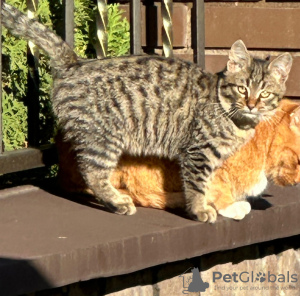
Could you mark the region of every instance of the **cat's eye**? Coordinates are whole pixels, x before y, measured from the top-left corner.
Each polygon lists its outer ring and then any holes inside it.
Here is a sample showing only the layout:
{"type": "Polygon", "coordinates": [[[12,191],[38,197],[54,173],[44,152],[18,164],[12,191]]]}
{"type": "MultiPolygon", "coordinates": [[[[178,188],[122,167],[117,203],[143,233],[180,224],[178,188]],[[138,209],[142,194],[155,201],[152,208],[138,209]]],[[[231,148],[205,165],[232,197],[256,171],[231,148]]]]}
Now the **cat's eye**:
{"type": "Polygon", "coordinates": [[[266,98],[270,96],[270,93],[266,91],[262,91],[260,94],[261,99],[262,98],[266,98]]]}
{"type": "Polygon", "coordinates": [[[248,94],[247,93],[247,88],[243,86],[238,86],[237,91],[238,89],[238,92],[244,95],[248,94]]]}

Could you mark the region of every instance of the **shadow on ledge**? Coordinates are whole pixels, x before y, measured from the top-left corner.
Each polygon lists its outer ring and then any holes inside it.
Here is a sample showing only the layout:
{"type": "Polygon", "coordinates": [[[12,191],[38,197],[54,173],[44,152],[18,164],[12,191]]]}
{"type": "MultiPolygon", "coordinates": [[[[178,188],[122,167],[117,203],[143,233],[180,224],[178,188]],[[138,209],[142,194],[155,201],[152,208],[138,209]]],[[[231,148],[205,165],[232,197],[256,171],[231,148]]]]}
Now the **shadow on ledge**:
{"type": "Polygon", "coordinates": [[[0,295],[5,296],[12,296],[32,292],[39,290],[51,289],[52,285],[47,280],[38,270],[25,260],[21,260],[5,258],[0,258],[0,295]]]}

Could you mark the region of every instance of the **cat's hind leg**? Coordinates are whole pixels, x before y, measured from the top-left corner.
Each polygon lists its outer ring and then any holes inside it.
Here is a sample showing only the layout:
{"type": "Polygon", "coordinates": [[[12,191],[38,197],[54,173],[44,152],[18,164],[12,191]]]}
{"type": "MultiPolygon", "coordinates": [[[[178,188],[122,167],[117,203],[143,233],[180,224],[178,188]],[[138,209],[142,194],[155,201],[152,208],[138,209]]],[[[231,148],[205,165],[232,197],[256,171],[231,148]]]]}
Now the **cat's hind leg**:
{"type": "Polygon", "coordinates": [[[80,167],[81,173],[88,187],[93,193],[93,194],[98,201],[103,204],[114,213],[126,215],[131,215],[136,212],[136,208],[131,197],[129,195],[118,192],[112,185],[109,179],[110,179],[111,174],[116,167],[122,150],[118,151],[115,146],[111,151],[107,145],[104,150],[103,147],[96,146],[96,147],[84,149],[80,154],[80,167]],[[94,153],[90,153],[92,149],[94,153]]]}
{"type": "Polygon", "coordinates": [[[136,208],[131,197],[127,194],[121,193],[113,187],[110,183],[109,178],[110,172],[102,169],[100,171],[99,169],[95,172],[90,170],[85,173],[85,177],[88,186],[97,200],[102,203],[113,212],[117,214],[130,215],[134,214],[136,212],[136,208]]]}

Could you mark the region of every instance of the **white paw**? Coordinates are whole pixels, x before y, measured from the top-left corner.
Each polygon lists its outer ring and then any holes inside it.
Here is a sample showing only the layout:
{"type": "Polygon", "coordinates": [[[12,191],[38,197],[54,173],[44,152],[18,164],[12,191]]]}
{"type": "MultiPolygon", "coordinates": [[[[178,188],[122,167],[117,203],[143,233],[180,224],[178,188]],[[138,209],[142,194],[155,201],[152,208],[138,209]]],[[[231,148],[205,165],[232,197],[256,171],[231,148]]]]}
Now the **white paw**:
{"type": "Polygon", "coordinates": [[[249,202],[245,201],[239,201],[230,205],[224,209],[219,210],[218,213],[223,216],[226,217],[231,218],[236,220],[240,220],[244,218],[251,210],[251,206],[249,202]]]}

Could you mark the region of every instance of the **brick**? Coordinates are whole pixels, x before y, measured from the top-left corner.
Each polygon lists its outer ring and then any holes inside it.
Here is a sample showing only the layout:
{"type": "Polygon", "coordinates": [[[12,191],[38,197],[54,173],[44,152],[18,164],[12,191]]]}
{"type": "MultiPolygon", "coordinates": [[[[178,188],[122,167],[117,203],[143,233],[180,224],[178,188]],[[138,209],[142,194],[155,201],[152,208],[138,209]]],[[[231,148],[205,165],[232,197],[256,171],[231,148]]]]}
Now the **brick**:
{"type": "Polygon", "coordinates": [[[205,11],[205,19],[206,47],[213,48],[229,48],[233,42],[241,38],[249,48],[288,49],[300,49],[300,39],[298,38],[300,34],[300,8],[269,8],[265,7],[261,8],[239,7],[226,7],[208,6],[205,11]]]}

